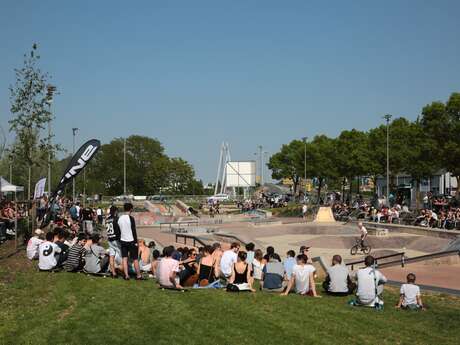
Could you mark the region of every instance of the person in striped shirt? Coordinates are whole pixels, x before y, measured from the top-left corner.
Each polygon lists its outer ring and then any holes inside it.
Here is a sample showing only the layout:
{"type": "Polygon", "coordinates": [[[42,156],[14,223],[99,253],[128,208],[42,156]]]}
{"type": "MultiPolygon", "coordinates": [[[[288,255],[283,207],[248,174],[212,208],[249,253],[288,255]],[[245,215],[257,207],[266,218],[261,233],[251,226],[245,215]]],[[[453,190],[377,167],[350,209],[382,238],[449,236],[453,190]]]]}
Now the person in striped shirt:
{"type": "Polygon", "coordinates": [[[69,272],[73,272],[80,271],[83,267],[83,259],[84,247],[86,243],[87,239],[87,235],[83,233],[79,233],[77,238],[77,242],[71,247],[70,246],[68,257],[64,265],[64,269],[69,272]]]}

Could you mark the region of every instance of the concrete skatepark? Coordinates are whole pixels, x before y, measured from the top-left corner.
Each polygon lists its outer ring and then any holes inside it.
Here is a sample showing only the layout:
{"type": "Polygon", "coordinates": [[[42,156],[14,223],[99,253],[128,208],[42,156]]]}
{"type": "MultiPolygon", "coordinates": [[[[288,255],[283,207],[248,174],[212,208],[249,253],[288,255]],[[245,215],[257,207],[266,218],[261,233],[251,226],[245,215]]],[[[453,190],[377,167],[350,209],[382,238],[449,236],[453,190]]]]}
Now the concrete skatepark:
{"type": "MultiPolygon", "coordinates": [[[[183,217],[171,217],[167,219],[173,224],[140,225],[138,230],[141,237],[156,241],[160,247],[171,244],[178,246],[193,246],[192,238],[176,237],[177,229],[183,229],[187,236],[197,238],[196,246],[220,241],[224,247],[236,240],[242,243],[254,242],[258,248],[264,249],[271,245],[284,258],[287,251],[291,249],[298,251],[301,245],[310,246],[310,257],[323,262],[323,266],[329,264],[334,254],[340,254],[347,263],[364,259],[364,254],[350,255],[350,249],[359,237],[359,231],[354,223],[344,224],[334,221],[330,208],[321,208],[313,222],[306,222],[299,218],[273,218],[261,219],[252,215],[223,215],[212,219],[203,217],[192,222],[190,218],[184,212],[183,217]]],[[[444,237],[427,234],[416,234],[398,230],[388,229],[383,236],[371,227],[368,227],[369,231],[367,242],[372,248],[371,254],[376,257],[400,253],[404,252],[404,257],[408,259],[441,252],[451,248],[455,240],[455,234],[444,237]]],[[[460,294],[460,260],[458,254],[446,257],[429,259],[407,264],[403,267],[396,265],[382,269],[385,275],[392,281],[396,283],[405,281],[405,276],[410,272],[416,273],[418,283],[429,288],[451,289],[460,294]]],[[[359,268],[359,264],[353,268],[359,268]]]]}

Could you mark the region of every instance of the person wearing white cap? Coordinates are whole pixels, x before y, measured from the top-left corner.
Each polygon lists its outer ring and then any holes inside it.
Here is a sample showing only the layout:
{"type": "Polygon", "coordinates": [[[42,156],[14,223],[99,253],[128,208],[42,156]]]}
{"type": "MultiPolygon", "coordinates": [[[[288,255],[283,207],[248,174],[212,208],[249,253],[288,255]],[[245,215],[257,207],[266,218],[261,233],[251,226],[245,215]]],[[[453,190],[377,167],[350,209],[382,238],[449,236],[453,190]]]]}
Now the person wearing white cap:
{"type": "Polygon", "coordinates": [[[29,260],[33,260],[38,259],[39,254],[38,251],[39,245],[44,241],[43,236],[44,232],[40,229],[36,229],[34,233],[35,233],[35,235],[29,239],[27,246],[26,253],[27,251],[27,256],[29,260]]]}

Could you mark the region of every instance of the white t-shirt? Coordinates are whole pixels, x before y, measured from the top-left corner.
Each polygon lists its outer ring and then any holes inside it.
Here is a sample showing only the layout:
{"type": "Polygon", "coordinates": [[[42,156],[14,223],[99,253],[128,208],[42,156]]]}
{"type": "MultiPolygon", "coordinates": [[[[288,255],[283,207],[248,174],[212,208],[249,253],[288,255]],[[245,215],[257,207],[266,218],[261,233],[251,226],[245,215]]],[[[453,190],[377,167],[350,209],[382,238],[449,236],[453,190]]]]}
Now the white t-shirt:
{"type": "Polygon", "coordinates": [[[420,296],[420,287],[414,284],[403,284],[400,290],[400,294],[404,296],[402,305],[405,306],[415,304],[417,304],[417,296],[420,296]]]}
{"type": "Polygon", "coordinates": [[[228,250],[223,253],[220,263],[221,272],[227,277],[231,276],[233,266],[237,261],[237,254],[232,250],[228,250]]]}
{"type": "Polygon", "coordinates": [[[308,206],[304,205],[303,204],[302,209],[303,214],[307,213],[307,207],[308,206]]]}
{"type": "Polygon", "coordinates": [[[305,265],[295,265],[293,268],[292,276],[295,280],[295,284],[296,292],[300,294],[305,294],[309,292],[310,290],[310,274],[315,272],[315,270],[314,266],[307,264],[305,265]]]}
{"type": "Polygon", "coordinates": [[[379,271],[375,269],[375,275],[372,267],[366,267],[366,268],[358,270],[357,274],[358,289],[357,294],[360,301],[364,304],[373,303],[376,297],[377,297],[375,292],[376,288],[375,284],[380,282],[381,283],[385,283],[388,279],[379,271]]]}
{"type": "Polygon", "coordinates": [[[27,249],[26,251],[28,259],[31,260],[38,258],[38,254],[39,246],[44,241],[35,236],[34,236],[30,238],[27,245],[27,249]]]}
{"type": "Polygon", "coordinates": [[[77,211],[77,217],[81,216],[80,215],[80,208],[81,210],[80,206],[76,205],[75,207],[77,211]]]}
{"type": "Polygon", "coordinates": [[[252,263],[253,269],[253,278],[256,279],[261,280],[262,278],[262,272],[264,265],[256,259],[254,259],[252,263]]]}
{"type": "Polygon", "coordinates": [[[97,216],[101,216],[102,214],[102,209],[98,208],[96,211],[97,216]]]}
{"type": "Polygon", "coordinates": [[[39,265],[38,265],[41,270],[48,270],[52,269],[57,265],[57,261],[55,255],[61,252],[61,249],[55,243],[47,241],[45,241],[39,245],[39,265]]]}
{"type": "Polygon", "coordinates": [[[367,229],[366,229],[363,225],[360,229],[362,235],[367,235],[368,233],[367,229]]]}
{"type": "Polygon", "coordinates": [[[134,241],[133,233],[132,232],[130,216],[127,214],[123,214],[125,215],[120,216],[118,220],[118,223],[120,230],[121,235],[120,236],[121,241],[127,242],[131,242],[134,241]]]}

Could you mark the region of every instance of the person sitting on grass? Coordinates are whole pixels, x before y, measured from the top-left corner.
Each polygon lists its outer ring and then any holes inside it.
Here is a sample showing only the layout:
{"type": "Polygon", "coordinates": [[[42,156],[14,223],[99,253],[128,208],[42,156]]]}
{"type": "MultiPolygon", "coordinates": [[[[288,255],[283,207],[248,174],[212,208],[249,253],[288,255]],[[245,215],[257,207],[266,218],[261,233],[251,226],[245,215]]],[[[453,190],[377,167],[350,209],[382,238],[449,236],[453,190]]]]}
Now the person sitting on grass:
{"type": "Polygon", "coordinates": [[[356,284],[353,283],[350,277],[349,272],[346,266],[342,264],[342,257],[339,255],[334,255],[332,261],[332,266],[327,268],[327,274],[325,280],[322,285],[326,293],[330,295],[339,296],[344,296],[352,294],[356,288],[356,284]]]}
{"type": "Polygon", "coordinates": [[[182,286],[189,287],[193,286],[197,282],[198,278],[197,272],[198,268],[198,264],[196,259],[197,257],[196,249],[192,248],[186,251],[186,255],[182,258],[185,258],[180,262],[180,266],[184,269],[182,269],[179,275],[180,279],[180,283],[182,286]]]}
{"type": "Polygon", "coordinates": [[[262,250],[258,249],[255,252],[254,259],[252,263],[253,273],[253,279],[258,282],[259,282],[259,286],[261,289],[262,271],[265,265],[265,261],[263,258],[263,254],[262,250]]]}
{"type": "Polygon", "coordinates": [[[252,271],[250,265],[246,263],[247,255],[243,250],[238,253],[237,262],[233,266],[231,276],[229,280],[229,283],[237,286],[239,291],[250,291],[255,292],[252,286],[253,281],[252,278],[252,271]]]}
{"type": "Polygon", "coordinates": [[[178,275],[179,271],[179,262],[171,257],[175,249],[173,246],[166,246],[163,251],[163,258],[159,262],[157,272],[157,276],[158,282],[161,287],[170,288],[182,289],[182,286],[180,284],[178,275]]]}
{"type": "Polygon", "coordinates": [[[47,233],[46,232],[45,241],[39,245],[39,261],[38,266],[41,271],[48,271],[52,270],[56,268],[58,262],[57,257],[61,251],[60,247],[54,243],[54,235],[51,231],[47,233]]]}
{"type": "Polygon", "coordinates": [[[138,241],[139,259],[139,263],[140,271],[143,272],[152,272],[151,257],[151,253],[150,248],[147,247],[144,239],[139,239],[138,241]]]}
{"type": "Polygon", "coordinates": [[[251,242],[245,245],[245,246],[247,253],[247,258],[246,260],[248,264],[252,265],[254,259],[255,251],[254,253],[255,245],[255,244],[251,242]]]}
{"type": "Polygon", "coordinates": [[[284,267],[278,254],[273,253],[269,256],[268,261],[264,266],[262,272],[262,290],[269,292],[279,292],[283,291],[286,286],[285,281],[285,274],[284,267]]]}
{"type": "Polygon", "coordinates": [[[156,278],[156,274],[160,260],[160,253],[158,250],[154,249],[152,252],[152,274],[153,278],[156,278]]]}
{"type": "Polygon", "coordinates": [[[27,253],[27,257],[29,260],[33,260],[38,259],[39,255],[39,246],[44,240],[44,236],[43,238],[44,232],[40,229],[36,229],[35,231],[35,235],[29,239],[26,252],[27,253]]]}
{"type": "Polygon", "coordinates": [[[237,261],[237,253],[239,252],[240,246],[238,243],[234,242],[231,245],[230,249],[225,251],[222,255],[220,262],[220,269],[222,278],[226,279],[228,280],[232,274],[232,269],[234,265],[237,261]]]}
{"type": "Polygon", "coordinates": [[[419,286],[415,285],[416,278],[415,274],[409,273],[407,276],[407,284],[403,284],[400,289],[400,298],[396,308],[399,309],[401,308],[409,310],[420,310],[418,309],[424,310],[424,306],[422,300],[419,286]]]}
{"type": "Polygon", "coordinates": [[[290,280],[292,273],[293,268],[296,264],[295,254],[294,250],[289,250],[286,255],[287,255],[286,259],[284,261],[284,268],[286,275],[286,279],[289,280],[290,280]]]}
{"type": "Polygon", "coordinates": [[[212,255],[213,249],[210,245],[205,245],[203,251],[203,255],[200,260],[197,272],[198,276],[198,282],[199,286],[203,287],[207,286],[215,281],[215,267],[214,269],[215,264],[214,259],[212,255]]]}
{"type": "Polygon", "coordinates": [[[274,253],[275,255],[275,250],[273,246],[268,246],[266,249],[266,254],[264,256],[265,261],[268,262],[269,262],[271,255],[272,257],[274,253]]]}
{"type": "Polygon", "coordinates": [[[54,242],[61,250],[57,257],[57,267],[62,267],[65,262],[66,261],[68,256],[69,246],[65,243],[68,236],[68,232],[62,228],[55,228],[53,234],[54,232],[54,242]]]}
{"type": "Polygon", "coordinates": [[[358,270],[356,274],[357,284],[357,299],[351,304],[356,305],[374,307],[382,306],[384,302],[381,298],[383,291],[383,285],[387,282],[387,278],[379,271],[375,267],[375,260],[373,256],[367,255],[364,262],[366,267],[358,270]]]}
{"type": "Polygon", "coordinates": [[[106,271],[109,263],[109,259],[108,259],[106,250],[101,246],[99,245],[100,237],[98,234],[93,234],[91,237],[91,242],[87,243],[85,247],[85,261],[84,270],[85,272],[94,274],[106,271]]]}
{"type": "Polygon", "coordinates": [[[304,296],[321,297],[317,295],[314,275],[315,269],[311,264],[307,264],[308,258],[306,255],[301,254],[297,256],[297,264],[294,266],[291,278],[289,281],[286,291],[282,295],[287,296],[294,286],[295,288],[295,292],[304,296]]]}
{"type": "Polygon", "coordinates": [[[68,257],[64,265],[64,269],[69,272],[73,272],[80,271],[83,267],[84,263],[83,258],[85,251],[84,247],[86,243],[87,239],[87,235],[83,233],[80,233],[77,238],[77,242],[74,245],[70,247],[68,257]]]}

